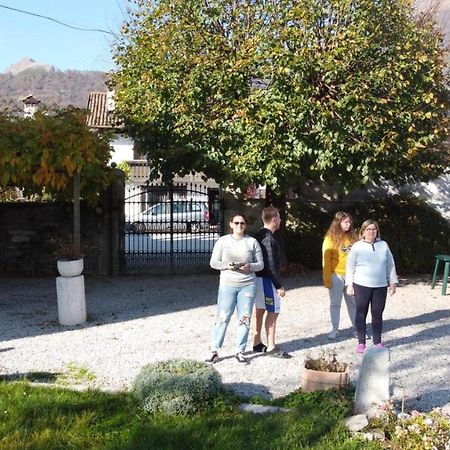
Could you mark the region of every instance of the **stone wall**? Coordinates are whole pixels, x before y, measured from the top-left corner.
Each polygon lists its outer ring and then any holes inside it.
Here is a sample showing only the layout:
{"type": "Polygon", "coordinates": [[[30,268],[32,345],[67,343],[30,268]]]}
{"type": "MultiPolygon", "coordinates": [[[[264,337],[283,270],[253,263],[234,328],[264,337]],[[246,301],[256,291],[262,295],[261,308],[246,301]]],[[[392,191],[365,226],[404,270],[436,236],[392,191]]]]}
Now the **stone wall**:
{"type": "MultiPolygon", "coordinates": [[[[59,239],[68,240],[73,234],[73,204],[31,202],[9,203],[0,203],[0,274],[22,276],[47,275],[57,275],[53,241],[59,239]]],[[[85,267],[84,274],[109,275],[120,273],[124,266],[120,259],[124,245],[124,234],[121,228],[124,222],[123,215],[123,196],[124,188],[122,172],[117,171],[117,175],[109,189],[102,194],[99,203],[94,207],[81,203],[81,247],[86,248],[85,267]]]]}

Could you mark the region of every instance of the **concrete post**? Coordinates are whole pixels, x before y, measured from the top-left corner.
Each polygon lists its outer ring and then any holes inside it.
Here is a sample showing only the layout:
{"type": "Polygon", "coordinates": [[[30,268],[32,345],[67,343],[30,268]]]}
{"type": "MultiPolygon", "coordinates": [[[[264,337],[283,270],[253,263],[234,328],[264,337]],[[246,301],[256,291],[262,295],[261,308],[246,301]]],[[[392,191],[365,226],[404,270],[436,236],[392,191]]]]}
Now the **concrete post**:
{"type": "Polygon", "coordinates": [[[73,277],[57,277],[56,280],[57,293],[58,309],[58,317],[60,325],[67,325],[71,326],[80,324],[86,321],[86,305],[85,298],[84,275],[73,277]]]}

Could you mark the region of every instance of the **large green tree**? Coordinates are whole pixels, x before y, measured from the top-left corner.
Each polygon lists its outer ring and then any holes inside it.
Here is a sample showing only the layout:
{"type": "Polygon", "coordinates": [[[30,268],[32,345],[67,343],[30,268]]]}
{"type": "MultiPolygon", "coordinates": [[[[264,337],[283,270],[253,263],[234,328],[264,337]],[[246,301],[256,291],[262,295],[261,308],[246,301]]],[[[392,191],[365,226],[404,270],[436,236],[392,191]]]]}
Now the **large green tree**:
{"type": "Polygon", "coordinates": [[[0,113],[0,188],[20,187],[26,195],[46,193],[61,199],[72,199],[72,185],[75,174],[80,174],[82,198],[95,203],[100,192],[109,184],[110,170],[107,166],[110,156],[111,149],[108,136],[92,132],[86,124],[86,111],[73,108],[39,111],[33,118],[22,118],[4,112],[0,113]]]}
{"type": "Polygon", "coordinates": [[[428,18],[416,19],[408,0],[130,0],[130,14],[115,49],[117,71],[113,76],[118,110],[125,119],[130,131],[147,155],[153,169],[168,178],[174,173],[184,174],[195,169],[217,179],[244,185],[249,182],[261,183],[280,191],[303,180],[340,181],[346,188],[388,178],[398,183],[433,179],[448,166],[449,151],[442,144],[447,134],[446,117],[448,102],[441,36],[428,18]]]}

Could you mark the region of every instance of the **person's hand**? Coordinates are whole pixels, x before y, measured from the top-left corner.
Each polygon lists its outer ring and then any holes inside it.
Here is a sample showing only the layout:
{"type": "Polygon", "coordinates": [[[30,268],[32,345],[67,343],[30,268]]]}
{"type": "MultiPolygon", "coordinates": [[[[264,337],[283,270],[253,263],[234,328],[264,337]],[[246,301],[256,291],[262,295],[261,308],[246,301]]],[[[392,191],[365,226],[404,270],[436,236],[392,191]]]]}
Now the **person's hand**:
{"type": "Polygon", "coordinates": [[[353,296],[354,296],[354,289],[353,285],[349,285],[346,287],[346,291],[348,295],[353,296]]]}
{"type": "Polygon", "coordinates": [[[390,284],[388,289],[390,296],[394,295],[396,291],[396,284],[390,284]]]}
{"type": "Polygon", "coordinates": [[[245,272],[249,272],[250,271],[250,267],[249,263],[244,263],[239,269],[245,272]]]}
{"type": "Polygon", "coordinates": [[[277,295],[280,297],[284,297],[286,293],[286,292],[284,288],[285,287],[280,287],[282,288],[277,289],[277,295]]]}

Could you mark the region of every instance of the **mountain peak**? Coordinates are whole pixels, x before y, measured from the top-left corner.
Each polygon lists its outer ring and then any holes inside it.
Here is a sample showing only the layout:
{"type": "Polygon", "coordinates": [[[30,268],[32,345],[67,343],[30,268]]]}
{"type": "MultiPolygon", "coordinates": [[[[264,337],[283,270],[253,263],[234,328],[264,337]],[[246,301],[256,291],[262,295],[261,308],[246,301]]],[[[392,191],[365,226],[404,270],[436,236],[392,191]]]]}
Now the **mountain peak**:
{"type": "Polygon", "coordinates": [[[56,68],[50,64],[40,63],[28,57],[24,57],[19,61],[17,63],[13,64],[6,69],[3,73],[8,73],[12,75],[15,75],[25,70],[32,69],[42,69],[48,72],[56,70],[56,68]]]}

